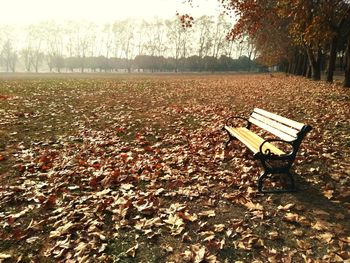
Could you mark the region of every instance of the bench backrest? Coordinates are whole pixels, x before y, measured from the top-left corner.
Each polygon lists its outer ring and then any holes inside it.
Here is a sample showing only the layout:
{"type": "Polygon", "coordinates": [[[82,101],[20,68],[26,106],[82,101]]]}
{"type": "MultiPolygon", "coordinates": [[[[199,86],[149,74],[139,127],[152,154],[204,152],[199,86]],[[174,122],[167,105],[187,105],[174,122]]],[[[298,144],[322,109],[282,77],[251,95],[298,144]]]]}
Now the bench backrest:
{"type": "Polygon", "coordinates": [[[302,139],[309,130],[311,130],[311,127],[306,125],[302,123],[297,122],[281,116],[258,108],[255,108],[251,115],[250,114],[249,122],[253,124],[258,126],[263,129],[286,141],[297,141],[302,139]]]}

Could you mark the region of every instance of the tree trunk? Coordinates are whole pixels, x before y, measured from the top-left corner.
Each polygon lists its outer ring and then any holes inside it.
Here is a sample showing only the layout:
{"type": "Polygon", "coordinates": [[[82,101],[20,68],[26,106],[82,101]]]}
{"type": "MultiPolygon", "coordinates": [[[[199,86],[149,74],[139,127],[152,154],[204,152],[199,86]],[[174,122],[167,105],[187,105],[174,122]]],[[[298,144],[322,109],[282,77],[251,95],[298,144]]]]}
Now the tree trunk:
{"type": "Polygon", "coordinates": [[[293,75],[297,75],[298,67],[298,66],[300,62],[300,57],[296,52],[294,55],[294,62],[293,71],[293,75]]]}
{"type": "Polygon", "coordinates": [[[343,86],[344,87],[350,88],[350,58],[349,56],[345,70],[345,76],[343,86]]]}
{"type": "Polygon", "coordinates": [[[332,83],[333,81],[333,76],[335,68],[336,57],[337,53],[337,36],[334,36],[331,43],[330,51],[330,55],[328,63],[327,76],[327,77],[326,81],[332,83]]]}
{"type": "Polygon", "coordinates": [[[309,63],[311,67],[312,77],[313,80],[320,80],[321,78],[320,60],[320,49],[318,52],[318,58],[316,58],[311,48],[307,48],[307,52],[309,60],[309,63]]]}
{"type": "Polygon", "coordinates": [[[298,63],[297,68],[296,75],[301,76],[303,75],[304,60],[304,56],[301,52],[298,56],[299,57],[298,59],[298,63]]]}
{"type": "Polygon", "coordinates": [[[308,63],[307,68],[306,77],[310,79],[311,79],[312,75],[312,72],[311,67],[308,63]]]}
{"type": "Polygon", "coordinates": [[[289,62],[288,65],[287,73],[290,74],[292,74],[292,70],[294,62],[293,61],[293,60],[289,62]]]}
{"type": "Polygon", "coordinates": [[[343,86],[346,87],[350,88],[350,33],[348,36],[347,46],[345,54],[345,76],[343,86]]]}
{"type": "Polygon", "coordinates": [[[308,68],[309,66],[308,62],[308,58],[306,54],[304,54],[303,57],[304,61],[303,62],[303,66],[302,75],[305,77],[307,77],[308,68]]]}

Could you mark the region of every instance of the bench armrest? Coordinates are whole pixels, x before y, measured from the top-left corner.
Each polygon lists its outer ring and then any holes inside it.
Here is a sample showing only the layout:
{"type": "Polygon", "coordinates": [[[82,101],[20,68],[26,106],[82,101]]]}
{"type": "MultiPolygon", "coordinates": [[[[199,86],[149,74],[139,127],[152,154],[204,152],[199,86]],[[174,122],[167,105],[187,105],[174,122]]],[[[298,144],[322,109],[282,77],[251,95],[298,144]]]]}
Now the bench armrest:
{"type": "Polygon", "coordinates": [[[279,139],[267,139],[260,145],[259,150],[259,155],[267,157],[273,157],[273,159],[283,159],[283,158],[292,156],[295,152],[294,141],[287,141],[279,139]],[[288,144],[290,145],[292,150],[284,155],[278,156],[274,155],[269,149],[266,149],[264,152],[263,149],[264,144],[268,143],[272,143],[270,142],[278,142],[288,144]]]}
{"type": "Polygon", "coordinates": [[[248,128],[250,128],[250,123],[248,119],[244,117],[240,116],[232,116],[225,120],[225,124],[226,126],[230,126],[229,123],[230,120],[237,119],[241,119],[246,121],[247,123],[246,128],[250,129],[248,128]]]}

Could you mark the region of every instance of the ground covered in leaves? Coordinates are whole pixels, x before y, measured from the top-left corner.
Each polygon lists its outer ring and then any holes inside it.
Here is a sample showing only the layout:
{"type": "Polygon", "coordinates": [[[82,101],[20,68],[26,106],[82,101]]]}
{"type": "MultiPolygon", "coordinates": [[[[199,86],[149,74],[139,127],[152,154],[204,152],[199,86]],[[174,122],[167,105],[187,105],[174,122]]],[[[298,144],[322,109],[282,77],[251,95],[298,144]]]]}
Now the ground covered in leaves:
{"type": "Polygon", "coordinates": [[[90,75],[78,77],[72,75],[14,78],[0,79],[0,262],[254,262],[350,262],[350,122],[350,91],[339,86],[279,75],[90,75]],[[221,129],[226,118],[233,115],[248,115],[256,106],[310,125],[314,128],[304,140],[293,170],[297,180],[299,192],[288,194],[260,194],[256,192],[256,180],[262,168],[241,143],[234,141],[226,152],[223,147],[227,136],[221,129]]]}

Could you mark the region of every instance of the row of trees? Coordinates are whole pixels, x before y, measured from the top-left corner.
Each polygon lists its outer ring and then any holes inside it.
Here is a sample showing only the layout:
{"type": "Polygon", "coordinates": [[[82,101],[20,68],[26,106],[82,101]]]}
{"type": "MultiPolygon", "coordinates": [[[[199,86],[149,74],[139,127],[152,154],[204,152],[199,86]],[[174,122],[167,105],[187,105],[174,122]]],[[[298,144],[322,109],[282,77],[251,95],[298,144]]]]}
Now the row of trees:
{"type": "Polygon", "coordinates": [[[94,57],[66,57],[68,58],[59,57],[53,58],[51,68],[57,72],[82,72],[86,71],[93,72],[136,72],[200,72],[207,71],[211,72],[220,71],[258,71],[267,70],[263,67],[258,65],[246,56],[242,56],[237,59],[235,59],[222,55],[219,59],[208,55],[202,58],[197,55],[181,58],[177,60],[171,57],[167,58],[160,56],[138,55],[134,59],[118,58],[108,58],[104,56],[94,57]]]}
{"type": "Polygon", "coordinates": [[[190,30],[184,30],[176,16],[170,20],[155,18],[151,21],[138,21],[130,19],[103,25],[99,25],[89,22],[76,22],[72,21],[63,23],[47,22],[30,25],[24,28],[15,28],[8,26],[0,27],[0,62],[3,70],[10,71],[23,70],[37,72],[44,70],[59,71],[64,68],[71,70],[78,69],[83,72],[88,68],[92,70],[97,69],[109,70],[119,68],[121,64],[128,70],[140,64],[145,65],[147,59],[154,61],[157,65],[147,65],[146,69],[154,70],[161,65],[174,71],[197,68],[201,70],[220,68],[236,68],[238,62],[227,62],[230,66],[218,66],[223,60],[246,56],[251,61],[254,55],[251,42],[245,39],[239,42],[228,41],[225,37],[232,24],[222,15],[218,17],[201,16],[190,30]],[[199,63],[199,66],[187,66],[191,64],[199,63]]]}
{"type": "MultiPolygon", "coordinates": [[[[228,35],[228,39],[237,39],[248,34],[257,52],[259,61],[267,65],[274,65],[278,64],[286,71],[294,74],[307,76],[319,81],[321,77],[321,68],[322,64],[326,64],[327,81],[332,83],[337,58],[343,58],[340,64],[345,75],[344,86],[350,87],[350,0],[219,0],[228,12],[233,11],[239,18],[237,22],[233,27],[228,35]]],[[[182,16],[182,20],[186,20],[186,16],[182,16]]]]}

